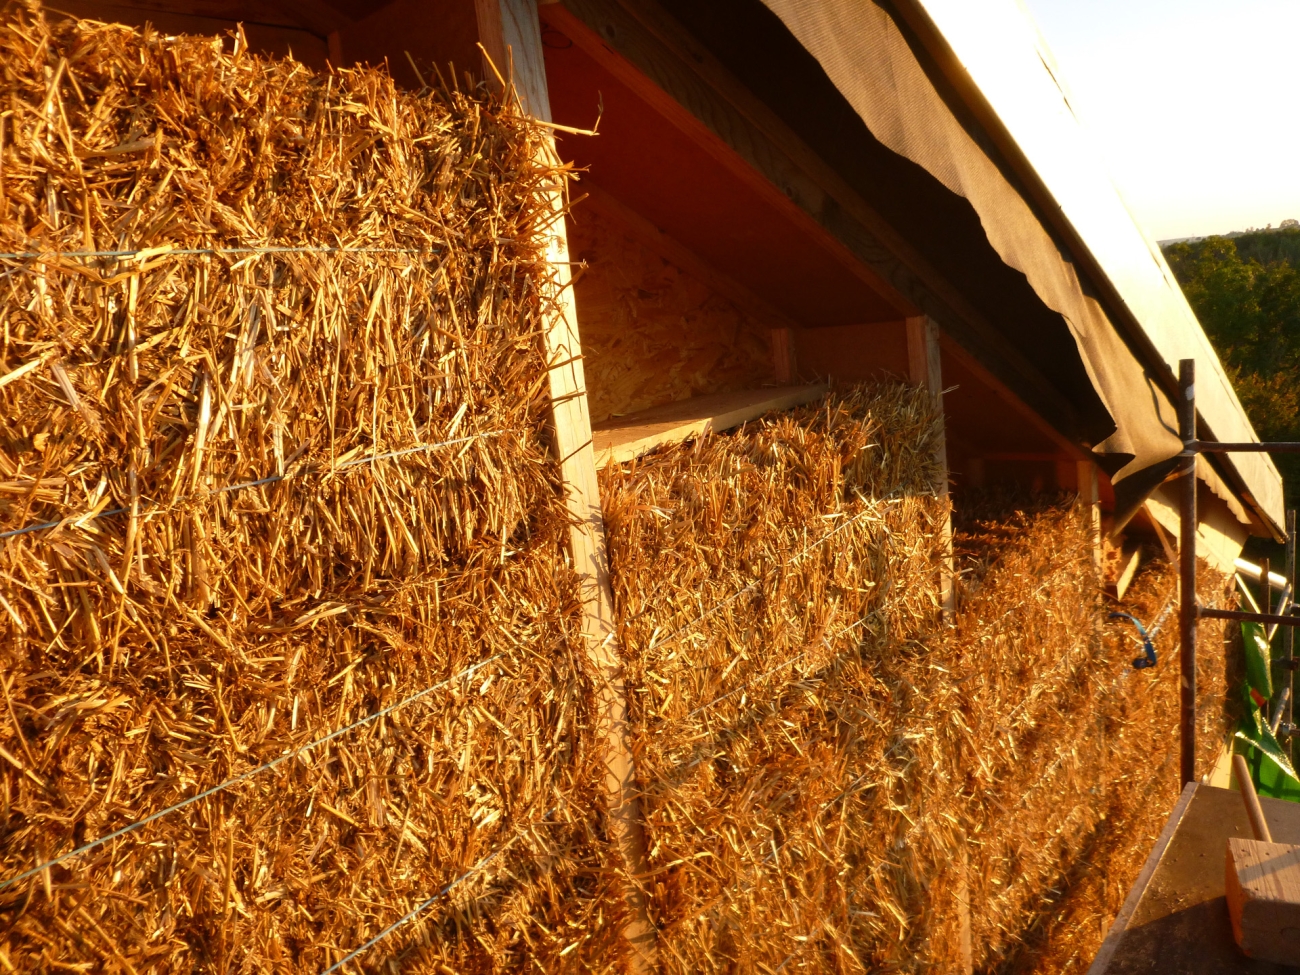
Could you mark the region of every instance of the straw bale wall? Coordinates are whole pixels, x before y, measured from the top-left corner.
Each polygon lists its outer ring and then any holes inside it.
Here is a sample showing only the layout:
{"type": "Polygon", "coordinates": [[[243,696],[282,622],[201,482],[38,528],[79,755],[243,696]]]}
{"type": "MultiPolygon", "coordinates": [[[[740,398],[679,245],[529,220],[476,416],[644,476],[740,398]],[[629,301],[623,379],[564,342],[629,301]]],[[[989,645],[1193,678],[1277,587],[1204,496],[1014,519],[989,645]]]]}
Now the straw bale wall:
{"type": "MultiPolygon", "coordinates": [[[[1163,617],[1164,624],[1154,638],[1160,663],[1154,671],[1124,670],[1124,659],[1140,655],[1128,623],[1115,623],[1105,637],[1115,648],[1109,684],[1103,677],[1079,712],[1072,744],[1078,750],[1063,757],[1074,769],[1062,768],[1054,755],[1039,792],[1060,789],[1059,804],[1091,807],[1081,830],[1075,813],[1074,837],[1054,883],[1040,891],[1026,918],[1031,922],[1001,946],[996,970],[1023,975],[1084,974],[1165,823],[1178,791],[1178,686],[1177,569],[1157,556],[1134,582],[1121,608],[1150,624],[1163,617]]],[[[1239,716],[1231,689],[1241,683],[1239,629],[1219,622],[1202,621],[1198,643],[1198,772],[1208,774],[1239,716]]],[[[1232,582],[1202,562],[1198,571],[1198,593],[1204,605],[1230,605],[1232,582]]]]}
{"type": "Polygon", "coordinates": [[[421,971],[603,968],[618,956],[619,898],[611,894],[598,813],[599,762],[589,738],[590,691],[580,664],[578,589],[563,557],[569,527],[548,449],[541,221],[549,218],[544,185],[563,175],[536,163],[544,133],[491,97],[450,92],[400,93],[384,73],[358,70],[319,76],[293,62],[254,59],[240,39],[173,38],[20,10],[0,27],[3,101],[0,210],[4,320],[0,343],[0,532],[53,520],[55,527],[0,539],[0,882],[427,688],[424,698],[0,893],[0,966],[7,970],[319,972],[431,897],[422,918],[360,960],[421,971]]]}
{"type": "MultiPolygon", "coordinates": [[[[241,41],[162,37],[18,8],[0,28],[5,116],[0,121],[0,533],[0,590],[0,969],[320,973],[415,910],[415,919],[357,958],[353,971],[620,971],[625,873],[605,838],[589,676],[583,670],[578,589],[564,554],[569,526],[548,441],[544,334],[548,272],[537,243],[558,169],[538,163],[545,133],[482,92],[401,92],[379,71],[313,74],[294,62],[251,58],[241,41]],[[193,803],[14,884],[31,867],[191,798],[193,803]],[[203,799],[203,790],[282,758],[282,763],[203,799]]],[[[940,622],[938,584],[947,504],[931,494],[940,421],[923,390],[884,384],[840,389],[814,404],[604,470],[601,482],[649,851],[647,886],[666,971],[957,971],[966,914],[978,971],[1067,971],[1089,958],[1176,791],[1176,675],[1166,626],[1157,670],[1134,674],[1132,638],[1104,622],[1085,521],[1072,499],[968,504],[956,536],[963,584],[955,629],[940,622]]],[[[1226,728],[1222,635],[1203,627],[1204,757],[1226,728]]],[[[1135,587],[1143,619],[1168,602],[1172,576],[1153,569],[1135,587]]]]}
{"type": "MultiPolygon", "coordinates": [[[[933,418],[924,392],[901,386],[865,386],[830,395],[824,402],[604,471],[603,491],[651,854],[647,879],[668,971],[961,971],[964,939],[976,971],[1052,971],[1062,955],[1085,968],[1177,791],[1176,664],[1171,661],[1172,622],[1161,630],[1163,661],[1155,672],[1131,670],[1138,648],[1131,633],[1105,620],[1085,510],[1071,497],[968,496],[957,536],[961,599],[955,629],[936,622],[940,502],[929,495],[933,418]]],[[[1202,764],[1207,768],[1227,729],[1222,634],[1206,626],[1202,654],[1202,764]]],[[[1170,576],[1154,567],[1139,583],[1133,609],[1150,622],[1171,599],[1170,576]]],[[[1222,598],[1221,581],[1207,578],[1205,599],[1222,598]]]]}
{"type": "Polygon", "coordinates": [[[736,434],[707,438],[602,472],[616,604],[620,615],[650,853],[648,884],[661,932],[661,955],[669,971],[764,970],[794,953],[812,970],[874,960],[871,945],[897,941],[900,919],[880,906],[912,903],[918,894],[908,856],[880,858],[905,833],[900,819],[881,812],[880,798],[910,778],[910,743],[896,735],[886,714],[918,692],[890,675],[927,669],[921,637],[934,629],[945,503],[931,495],[937,420],[926,392],[896,385],[853,389],[810,406],[755,422],[736,434]]]}
{"type": "MultiPolygon", "coordinates": [[[[963,791],[956,809],[965,839],[976,971],[1056,972],[1085,971],[1179,793],[1176,571],[1161,561],[1150,562],[1122,607],[1101,604],[1084,516],[1068,504],[1022,499],[1008,506],[1005,496],[969,497],[956,531],[959,563],[965,570],[956,638],[956,681],[932,700],[940,713],[950,708],[946,732],[963,791]],[[1131,623],[1107,619],[1108,610],[1119,607],[1158,629],[1158,667],[1136,672],[1130,664],[1142,652],[1131,623]]],[[[1227,708],[1230,660],[1221,623],[1209,623],[1200,628],[1198,769],[1209,770],[1235,719],[1227,708]]],[[[1201,599],[1223,605],[1226,580],[1202,564],[1201,599]]],[[[955,924],[947,920],[933,939],[939,945],[956,944],[955,924]]]]}

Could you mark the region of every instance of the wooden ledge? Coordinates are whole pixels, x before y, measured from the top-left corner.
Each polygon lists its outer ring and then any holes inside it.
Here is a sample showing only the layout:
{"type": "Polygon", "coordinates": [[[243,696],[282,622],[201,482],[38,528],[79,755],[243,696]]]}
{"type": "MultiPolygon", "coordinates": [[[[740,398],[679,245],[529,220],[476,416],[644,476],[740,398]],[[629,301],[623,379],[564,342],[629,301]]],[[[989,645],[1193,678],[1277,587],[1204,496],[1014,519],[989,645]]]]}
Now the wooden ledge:
{"type": "Polygon", "coordinates": [[[792,386],[710,395],[672,403],[601,422],[593,426],[593,441],[597,469],[631,460],[661,445],[680,443],[711,431],[722,431],[756,418],[770,411],[787,409],[819,399],[828,388],[824,383],[805,386],[792,386]]]}

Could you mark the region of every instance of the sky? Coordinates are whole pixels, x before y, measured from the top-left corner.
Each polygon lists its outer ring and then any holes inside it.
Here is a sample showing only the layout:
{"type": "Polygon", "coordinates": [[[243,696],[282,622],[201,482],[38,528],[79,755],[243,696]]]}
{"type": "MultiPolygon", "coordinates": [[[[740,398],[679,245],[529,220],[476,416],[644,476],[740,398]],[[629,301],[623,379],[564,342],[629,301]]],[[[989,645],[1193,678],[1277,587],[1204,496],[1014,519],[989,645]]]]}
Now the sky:
{"type": "Polygon", "coordinates": [[[1112,177],[1141,226],[1156,240],[1245,230],[1300,217],[1300,95],[1296,72],[1300,59],[1300,0],[1022,0],[1037,22],[1062,71],[1075,110],[1098,143],[1112,177]]]}

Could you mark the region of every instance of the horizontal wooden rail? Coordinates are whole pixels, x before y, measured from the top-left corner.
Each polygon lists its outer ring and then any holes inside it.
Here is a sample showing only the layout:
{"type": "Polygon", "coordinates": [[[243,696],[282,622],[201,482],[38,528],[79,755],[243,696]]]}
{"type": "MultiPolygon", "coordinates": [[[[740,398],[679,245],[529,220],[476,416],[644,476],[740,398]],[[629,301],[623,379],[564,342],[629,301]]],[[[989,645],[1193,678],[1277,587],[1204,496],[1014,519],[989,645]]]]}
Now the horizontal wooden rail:
{"type": "Polygon", "coordinates": [[[1295,627],[1300,627],[1300,617],[1289,615],[1280,615],[1231,610],[1200,608],[1197,615],[1201,618],[1232,620],[1244,622],[1253,622],[1295,627]]]}
{"type": "Polygon", "coordinates": [[[1280,453],[1300,453],[1300,442],[1273,442],[1269,443],[1253,442],[1216,442],[1194,441],[1187,445],[1190,449],[1200,453],[1224,453],[1247,452],[1280,453]]]}
{"type": "Polygon", "coordinates": [[[816,400],[826,392],[827,385],[815,384],[709,395],[675,402],[593,425],[593,442],[597,468],[631,460],[660,446],[684,442],[706,433],[725,430],[757,418],[768,412],[787,409],[816,400]]]}

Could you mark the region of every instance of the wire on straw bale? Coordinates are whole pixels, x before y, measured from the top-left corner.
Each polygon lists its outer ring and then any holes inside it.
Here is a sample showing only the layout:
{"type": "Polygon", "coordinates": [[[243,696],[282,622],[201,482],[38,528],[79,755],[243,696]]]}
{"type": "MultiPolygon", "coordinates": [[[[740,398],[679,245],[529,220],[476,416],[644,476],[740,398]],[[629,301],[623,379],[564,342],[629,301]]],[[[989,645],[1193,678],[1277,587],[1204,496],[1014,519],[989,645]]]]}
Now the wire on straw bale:
{"type": "MultiPolygon", "coordinates": [[[[421,904],[418,919],[357,960],[364,967],[421,971],[610,970],[621,964],[622,886],[603,835],[589,681],[580,670],[578,589],[562,553],[569,526],[546,441],[545,266],[537,241],[560,170],[537,164],[544,133],[492,96],[458,91],[402,93],[379,71],[312,72],[210,39],[168,38],[90,22],[47,22],[36,7],[12,9],[0,29],[6,112],[0,122],[0,279],[7,296],[0,352],[0,532],[54,524],[0,540],[0,882],[273,759],[282,764],[0,891],[0,963],[18,969],[321,971],[421,904]],[[422,698],[301,753],[296,749],[424,691],[422,698]]],[[[842,389],[819,403],[604,471],[602,485],[650,848],[648,877],[666,968],[681,971],[955,970],[964,898],[981,970],[1066,971],[1087,961],[1176,790],[1176,677],[1169,624],[1156,671],[1131,672],[1132,639],[1103,623],[1086,521],[1071,499],[968,511],[956,541],[965,568],[956,630],[937,622],[944,502],[932,496],[938,418],[925,392],[893,385],[842,389]]],[[[1224,730],[1221,627],[1204,626],[1202,694],[1206,753],[1224,730]]],[[[1148,571],[1134,597],[1149,616],[1172,597],[1172,575],[1148,571]]]]}
{"type": "MultiPolygon", "coordinates": [[[[1129,825],[1151,808],[1167,809],[1177,794],[1176,665],[1170,662],[1171,623],[1161,630],[1163,660],[1157,671],[1134,672],[1132,635],[1106,622],[1092,555],[1089,518],[1073,497],[1032,499],[1030,504],[968,497],[956,540],[964,576],[955,630],[936,626],[939,500],[929,497],[934,416],[920,390],[889,386],[853,389],[791,414],[766,418],[735,434],[705,438],[604,472],[603,489],[651,850],[649,876],[666,968],[676,971],[959,971],[964,914],[977,970],[1033,970],[1038,953],[1055,958],[1069,938],[1053,917],[1073,895],[1075,912],[1115,911],[1124,891],[1110,888],[1104,906],[1084,882],[1091,857],[1104,848],[1125,865],[1140,864],[1151,837],[1129,825]]],[[[1202,686],[1205,764],[1226,731],[1222,680],[1212,676],[1202,686]]],[[[1206,627],[1202,657],[1217,674],[1222,641],[1206,627]]],[[[1159,606],[1147,595],[1141,609],[1149,622],[1170,597],[1164,582],[1159,606]]],[[[1072,948],[1086,962],[1097,943],[1076,934],[1072,948]]],[[[1222,583],[1206,575],[1207,600],[1222,583]]]]}
{"type": "Polygon", "coordinates": [[[862,859],[858,836],[875,806],[874,794],[908,772],[873,712],[896,691],[877,674],[921,653],[912,637],[929,629],[938,607],[939,522],[947,504],[932,496],[938,418],[925,391],[892,385],[854,388],[799,410],[764,418],[731,435],[708,437],[604,471],[602,487],[641,782],[645,792],[651,891],[661,930],[661,953],[671,971],[772,970],[796,951],[836,968],[839,956],[870,962],[870,941],[862,929],[879,921],[893,940],[899,923],[885,910],[867,919],[864,904],[894,902],[899,866],[862,859]]]}
{"type": "Polygon", "coordinates": [[[0,882],[431,686],[430,695],[236,786],[0,891],[0,953],[19,970],[83,969],[319,972],[495,851],[510,848],[362,959],[368,967],[387,958],[425,971],[608,967],[620,924],[597,820],[599,771],[588,728],[590,690],[578,664],[578,590],[562,555],[569,528],[546,438],[542,230],[549,186],[567,174],[537,164],[544,133],[502,101],[478,91],[399,92],[384,72],[357,69],[318,76],[293,61],[253,58],[242,44],[45,17],[37,7],[17,7],[0,26],[4,118],[0,122],[0,250],[41,256],[0,258],[5,302],[0,374],[0,531],[53,521],[56,527],[0,539],[1,752],[0,882]]]}

